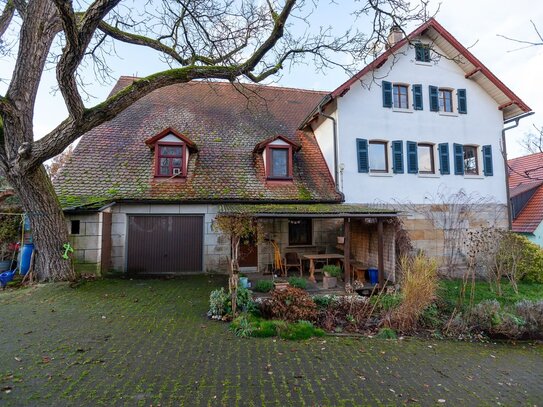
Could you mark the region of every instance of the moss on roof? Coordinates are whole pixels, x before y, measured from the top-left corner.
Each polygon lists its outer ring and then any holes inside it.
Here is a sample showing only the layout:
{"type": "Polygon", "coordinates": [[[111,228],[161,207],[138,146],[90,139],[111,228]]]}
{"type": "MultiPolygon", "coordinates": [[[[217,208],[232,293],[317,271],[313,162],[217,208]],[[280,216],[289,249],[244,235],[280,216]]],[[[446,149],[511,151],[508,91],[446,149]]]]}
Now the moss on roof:
{"type": "Polygon", "coordinates": [[[391,210],[366,206],[357,204],[336,204],[316,203],[314,204],[231,204],[221,205],[218,213],[228,215],[287,215],[301,215],[306,214],[313,215],[352,215],[356,216],[365,215],[386,215],[395,216],[397,212],[391,210]]]}

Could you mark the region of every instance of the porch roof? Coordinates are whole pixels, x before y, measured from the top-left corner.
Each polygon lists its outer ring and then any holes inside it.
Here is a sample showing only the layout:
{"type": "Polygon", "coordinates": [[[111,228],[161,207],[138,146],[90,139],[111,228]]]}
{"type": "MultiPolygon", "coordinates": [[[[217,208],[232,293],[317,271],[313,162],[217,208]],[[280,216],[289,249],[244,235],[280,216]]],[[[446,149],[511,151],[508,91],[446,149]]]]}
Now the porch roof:
{"type": "Polygon", "coordinates": [[[259,218],[271,218],[290,217],[294,216],[299,217],[326,218],[353,218],[384,217],[389,218],[398,216],[398,212],[391,210],[382,208],[372,207],[360,204],[322,204],[229,204],[221,205],[219,209],[219,214],[226,215],[250,215],[259,218]]]}

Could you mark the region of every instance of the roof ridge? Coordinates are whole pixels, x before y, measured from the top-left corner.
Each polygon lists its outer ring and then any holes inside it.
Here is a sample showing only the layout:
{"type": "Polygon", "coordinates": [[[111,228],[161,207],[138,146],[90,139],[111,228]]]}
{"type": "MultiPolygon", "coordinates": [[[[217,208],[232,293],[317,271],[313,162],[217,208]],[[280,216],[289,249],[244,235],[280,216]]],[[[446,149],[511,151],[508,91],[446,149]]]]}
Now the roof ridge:
{"type": "Polygon", "coordinates": [[[534,157],[534,156],[543,155],[543,152],[536,152],[538,153],[533,153],[522,156],[509,159],[508,158],[508,162],[516,161],[519,160],[528,159],[534,157]]]}

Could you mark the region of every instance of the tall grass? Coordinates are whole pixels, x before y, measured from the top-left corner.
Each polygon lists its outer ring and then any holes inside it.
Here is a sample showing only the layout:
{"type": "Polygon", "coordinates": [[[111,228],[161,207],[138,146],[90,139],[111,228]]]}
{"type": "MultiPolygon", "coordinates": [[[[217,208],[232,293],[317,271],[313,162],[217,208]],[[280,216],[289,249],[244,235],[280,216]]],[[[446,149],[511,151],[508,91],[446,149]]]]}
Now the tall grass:
{"type": "Polygon", "coordinates": [[[422,253],[420,253],[413,257],[407,257],[405,256],[400,259],[400,268],[402,273],[401,282],[401,302],[399,306],[391,310],[388,323],[391,327],[403,332],[408,332],[415,329],[424,310],[430,306],[436,299],[436,292],[438,287],[437,262],[422,253]]]}

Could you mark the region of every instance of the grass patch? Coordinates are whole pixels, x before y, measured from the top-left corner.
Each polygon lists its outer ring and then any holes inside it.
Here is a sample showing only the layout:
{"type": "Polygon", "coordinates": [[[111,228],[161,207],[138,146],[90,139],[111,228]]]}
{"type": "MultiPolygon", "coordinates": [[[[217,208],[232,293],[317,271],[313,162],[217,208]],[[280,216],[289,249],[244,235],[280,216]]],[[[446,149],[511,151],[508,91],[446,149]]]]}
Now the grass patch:
{"type": "Polygon", "coordinates": [[[230,325],[229,330],[239,337],[245,338],[250,337],[273,337],[278,336],[283,339],[288,340],[305,340],[314,337],[321,337],[326,333],[321,329],[315,327],[310,321],[299,321],[295,323],[291,323],[280,320],[266,320],[249,315],[241,315],[232,321],[230,325]]]}
{"type": "MultiPolygon", "coordinates": [[[[503,305],[511,305],[523,300],[530,300],[532,301],[543,300],[543,284],[523,282],[518,283],[519,294],[515,293],[512,287],[509,283],[502,283],[502,295],[500,298],[487,281],[476,281],[475,286],[474,305],[486,300],[496,300],[503,305]]],[[[440,280],[438,294],[443,300],[456,303],[460,297],[462,285],[462,280],[457,279],[453,280],[440,280]]],[[[468,283],[466,290],[466,297],[464,303],[469,303],[469,299],[471,283],[468,283]]]]}
{"type": "Polygon", "coordinates": [[[259,280],[255,283],[254,290],[254,291],[259,292],[266,293],[272,290],[273,288],[273,282],[270,280],[259,280]]]}
{"type": "Polygon", "coordinates": [[[306,279],[299,277],[292,277],[288,279],[289,284],[295,288],[306,289],[308,284],[306,279]]]}

